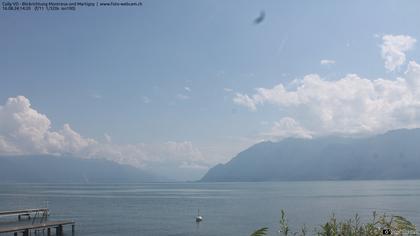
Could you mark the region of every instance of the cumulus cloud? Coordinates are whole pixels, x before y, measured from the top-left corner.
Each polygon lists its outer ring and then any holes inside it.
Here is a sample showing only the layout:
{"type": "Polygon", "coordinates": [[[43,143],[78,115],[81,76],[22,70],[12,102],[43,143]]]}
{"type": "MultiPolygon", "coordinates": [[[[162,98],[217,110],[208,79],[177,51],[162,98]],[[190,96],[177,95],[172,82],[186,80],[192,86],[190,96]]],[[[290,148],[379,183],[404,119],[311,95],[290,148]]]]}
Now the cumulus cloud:
{"type": "Polygon", "coordinates": [[[263,133],[262,136],[271,139],[282,139],[290,137],[301,138],[312,138],[312,136],[311,132],[302,127],[297,121],[290,117],[284,117],[279,121],[274,123],[274,124],[270,131],[268,132],[263,133]]]}
{"type": "Polygon", "coordinates": [[[234,103],[248,108],[255,112],[260,105],[271,104],[281,108],[284,118],[274,125],[270,132],[274,137],[277,132],[279,137],[302,135],[304,137],[332,134],[347,135],[363,135],[383,132],[394,129],[420,127],[420,65],[413,61],[408,64],[408,68],[404,75],[394,80],[382,79],[367,79],[354,74],[350,74],[340,79],[333,81],[322,79],[318,74],[310,74],[297,81],[298,85],[293,89],[286,89],[285,85],[279,84],[271,88],[258,88],[254,94],[250,95],[238,93],[233,99],[234,103]]]}
{"type": "Polygon", "coordinates": [[[320,61],[320,64],[323,65],[332,65],[336,63],[336,62],[337,61],[333,60],[324,59],[320,61]]]}
{"type": "Polygon", "coordinates": [[[416,43],[416,39],[406,35],[384,35],[382,38],[383,42],[381,46],[381,55],[383,59],[385,64],[385,68],[389,71],[393,71],[400,67],[406,61],[406,57],[405,52],[413,48],[415,43],[416,43]]]}
{"type": "Polygon", "coordinates": [[[47,116],[38,112],[32,108],[29,100],[21,95],[17,97],[8,99],[5,105],[0,107],[0,152],[4,153],[13,154],[46,153],[57,153],[55,152],[68,153],[77,152],[86,147],[95,143],[93,139],[84,138],[72,129],[67,123],[59,131],[51,131],[51,123],[47,116]]]}
{"type": "MultiPolygon", "coordinates": [[[[279,84],[274,87],[270,89],[262,88],[256,88],[257,93],[251,96],[246,94],[236,93],[236,94],[233,100],[235,104],[241,105],[247,107],[252,111],[256,111],[257,105],[261,105],[268,101],[271,103],[278,103],[284,104],[288,106],[295,104],[298,102],[297,94],[292,93],[288,93],[286,89],[283,84],[279,84]]],[[[294,80],[293,83],[299,82],[298,80],[294,80]]]]}
{"type": "Polygon", "coordinates": [[[256,104],[258,99],[257,97],[253,98],[252,98],[245,94],[237,93],[236,94],[233,100],[236,104],[244,106],[249,108],[250,110],[255,111],[256,111],[256,104]]]}
{"type": "Polygon", "coordinates": [[[85,158],[94,158],[111,160],[121,164],[128,164],[136,167],[145,169],[160,174],[165,174],[169,177],[177,177],[183,173],[184,179],[188,179],[187,171],[197,170],[195,177],[199,177],[210,166],[215,163],[210,163],[199,150],[190,142],[168,142],[157,144],[114,144],[108,134],[104,134],[105,142],[100,142],[91,138],[84,137],[72,129],[69,124],[64,124],[62,128],[54,131],[51,127],[51,122],[47,116],[32,108],[29,99],[23,96],[18,96],[7,99],[6,104],[0,107],[0,155],[17,155],[40,154],[69,155],[85,158]]]}

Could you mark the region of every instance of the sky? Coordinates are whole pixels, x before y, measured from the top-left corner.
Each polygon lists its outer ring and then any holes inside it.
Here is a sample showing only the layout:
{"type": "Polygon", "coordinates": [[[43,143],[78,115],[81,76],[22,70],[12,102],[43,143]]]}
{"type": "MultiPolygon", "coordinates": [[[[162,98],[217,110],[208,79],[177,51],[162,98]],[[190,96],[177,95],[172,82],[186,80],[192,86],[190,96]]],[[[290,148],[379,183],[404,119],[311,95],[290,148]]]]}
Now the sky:
{"type": "Polygon", "coordinates": [[[420,127],[420,62],[418,14],[420,2],[412,0],[356,1],[241,1],[184,1],[144,0],[142,7],[110,8],[81,8],[76,11],[58,12],[20,12],[0,11],[0,155],[24,155],[37,154],[72,155],[85,158],[101,158],[131,165],[175,180],[197,180],[213,165],[227,162],[239,152],[256,143],[266,140],[277,141],[288,137],[313,138],[329,135],[364,136],[382,133],[392,129],[420,127]],[[265,19],[259,24],[253,23],[263,10],[265,19]]]}

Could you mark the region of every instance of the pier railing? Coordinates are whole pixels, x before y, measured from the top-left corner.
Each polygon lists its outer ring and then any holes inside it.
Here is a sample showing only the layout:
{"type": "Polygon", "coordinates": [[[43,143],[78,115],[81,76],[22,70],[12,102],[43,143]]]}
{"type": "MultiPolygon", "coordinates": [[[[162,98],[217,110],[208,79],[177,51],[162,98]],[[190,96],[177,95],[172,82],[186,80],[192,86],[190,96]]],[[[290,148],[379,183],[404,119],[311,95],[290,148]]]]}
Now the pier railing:
{"type": "Polygon", "coordinates": [[[51,236],[52,229],[55,229],[55,235],[59,236],[63,235],[64,230],[63,226],[67,225],[71,225],[72,231],[72,235],[76,234],[75,233],[75,222],[70,220],[54,221],[47,221],[47,219],[49,212],[48,208],[38,208],[34,209],[28,209],[9,211],[0,211],[0,216],[12,216],[17,215],[19,224],[15,225],[3,226],[0,227],[0,234],[7,233],[12,233],[16,236],[20,234],[23,236],[27,236],[31,235],[31,232],[40,232],[38,231],[46,232],[48,236],[51,236]],[[31,216],[33,217],[33,221],[20,222],[24,216],[31,220],[31,216]],[[36,222],[35,219],[41,219],[40,222],[36,222]]]}

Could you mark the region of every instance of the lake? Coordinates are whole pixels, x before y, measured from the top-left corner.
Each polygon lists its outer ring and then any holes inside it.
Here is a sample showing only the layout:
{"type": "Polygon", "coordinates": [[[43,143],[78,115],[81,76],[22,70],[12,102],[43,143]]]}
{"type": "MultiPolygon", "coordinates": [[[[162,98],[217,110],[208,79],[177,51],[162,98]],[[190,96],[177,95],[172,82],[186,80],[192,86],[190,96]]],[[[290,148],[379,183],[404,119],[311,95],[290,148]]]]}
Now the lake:
{"type": "Polygon", "coordinates": [[[270,227],[270,235],[277,235],[281,208],[285,210],[292,229],[297,230],[299,225],[306,224],[309,231],[326,220],[333,213],[339,218],[348,218],[357,213],[364,219],[369,218],[373,212],[401,215],[420,226],[420,181],[315,181],[313,182],[268,182],[246,183],[157,183],[121,184],[0,184],[0,210],[10,210],[26,208],[44,207],[46,200],[51,211],[51,219],[71,219],[76,221],[76,235],[138,235],[171,236],[192,235],[197,236],[250,235],[253,230],[265,226],[270,227]],[[198,207],[205,220],[199,224],[194,223],[198,207]]]}

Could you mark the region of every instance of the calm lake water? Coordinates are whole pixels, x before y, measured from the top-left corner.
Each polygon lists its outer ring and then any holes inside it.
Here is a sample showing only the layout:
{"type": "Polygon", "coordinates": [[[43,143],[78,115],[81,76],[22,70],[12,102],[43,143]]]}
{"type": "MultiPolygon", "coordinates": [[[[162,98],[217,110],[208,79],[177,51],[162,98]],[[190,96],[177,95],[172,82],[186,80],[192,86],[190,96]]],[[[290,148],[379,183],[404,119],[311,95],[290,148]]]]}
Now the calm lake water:
{"type": "Polygon", "coordinates": [[[321,182],[273,182],[251,183],[179,183],[74,185],[38,184],[0,184],[0,210],[9,210],[25,208],[43,207],[47,199],[51,212],[51,219],[71,219],[76,221],[76,235],[145,235],[168,236],[194,235],[207,236],[234,235],[248,235],[255,229],[265,226],[270,227],[270,235],[276,235],[281,209],[285,209],[289,222],[293,229],[302,224],[306,224],[309,230],[325,221],[334,212],[338,218],[348,218],[357,213],[364,219],[369,218],[374,210],[380,213],[396,214],[408,217],[415,225],[420,225],[420,181],[325,181],[321,182]],[[205,220],[198,225],[194,222],[198,207],[205,220]]]}

